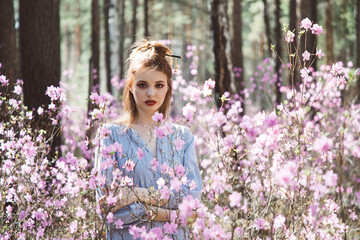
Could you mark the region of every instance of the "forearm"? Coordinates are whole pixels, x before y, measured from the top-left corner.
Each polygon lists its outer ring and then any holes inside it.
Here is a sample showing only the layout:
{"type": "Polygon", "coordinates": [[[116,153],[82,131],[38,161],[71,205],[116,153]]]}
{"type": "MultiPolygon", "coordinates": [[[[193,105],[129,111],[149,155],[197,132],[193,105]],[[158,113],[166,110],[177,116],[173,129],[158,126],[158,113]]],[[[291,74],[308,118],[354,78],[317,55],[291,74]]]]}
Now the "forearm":
{"type": "Polygon", "coordinates": [[[171,213],[176,211],[167,209],[163,208],[157,207],[152,207],[151,209],[153,217],[154,216],[153,220],[156,221],[164,222],[166,221],[170,221],[171,213]]]}
{"type": "Polygon", "coordinates": [[[116,211],[121,208],[125,207],[131,204],[136,202],[140,202],[147,205],[157,206],[160,207],[164,205],[169,201],[167,200],[160,200],[158,194],[154,193],[150,193],[149,189],[137,187],[134,188],[120,188],[116,193],[119,197],[115,206],[112,211],[116,211]]]}

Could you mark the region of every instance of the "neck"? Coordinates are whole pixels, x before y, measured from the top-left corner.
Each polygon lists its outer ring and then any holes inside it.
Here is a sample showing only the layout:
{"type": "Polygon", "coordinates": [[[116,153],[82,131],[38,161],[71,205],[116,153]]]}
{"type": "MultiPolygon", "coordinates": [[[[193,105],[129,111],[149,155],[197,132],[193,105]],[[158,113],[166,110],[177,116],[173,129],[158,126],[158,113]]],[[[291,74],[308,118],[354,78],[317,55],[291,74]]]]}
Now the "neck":
{"type": "Polygon", "coordinates": [[[138,116],[140,117],[133,123],[136,125],[155,125],[156,123],[153,119],[152,121],[152,116],[146,118],[142,117],[138,116]]]}

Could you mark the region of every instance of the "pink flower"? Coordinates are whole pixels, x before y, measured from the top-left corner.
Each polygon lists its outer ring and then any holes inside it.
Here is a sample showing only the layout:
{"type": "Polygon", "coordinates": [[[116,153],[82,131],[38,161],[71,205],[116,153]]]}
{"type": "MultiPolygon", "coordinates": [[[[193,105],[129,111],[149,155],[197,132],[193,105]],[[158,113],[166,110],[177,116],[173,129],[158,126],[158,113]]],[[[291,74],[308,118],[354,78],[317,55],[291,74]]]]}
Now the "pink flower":
{"type": "Polygon", "coordinates": [[[155,137],[159,138],[163,138],[165,136],[165,132],[163,128],[161,127],[155,127],[154,132],[155,137]]]}
{"type": "MultiPolygon", "coordinates": [[[[132,236],[133,234],[133,238],[136,239],[140,237],[141,237],[141,233],[142,231],[140,230],[145,230],[138,227],[135,225],[131,225],[129,228],[129,232],[132,236]]],[[[144,226],[143,228],[145,228],[144,226]]]]}
{"type": "Polygon", "coordinates": [[[170,182],[171,190],[180,191],[182,187],[182,182],[177,178],[173,178],[170,182]]]}
{"type": "Polygon", "coordinates": [[[153,158],[150,162],[151,165],[153,170],[156,171],[159,164],[158,160],[155,158],[153,158]]]}
{"type": "Polygon", "coordinates": [[[121,219],[117,219],[119,220],[115,221],[116,229],[123,229],[123,221],[121,219]]]}
{"type": "Polygon", "coordinates": [[[325,185],[330,187],[332,186],[336,186],[337,184],[338,179],[338,175],[337,174],[332,171],[334,170],[329,170],[331,171],[327,171],[322,177],[324,181],[325,185]]]}
{"type": "Polygon", "coordinates": [[[17,85],[14,87],[14,88],[13,92],[18,95],[20,95],[22,91],[22,90],[21,86],[17,85]]]}
{"type": "Polygon", "coordinates": [[[288,30],[285,37],[285,41],[288,43],[295,41],[294,40],[295,34],[291,31],[288,30]]]}
{"type": "Polygon", "coordinates": [[[153,116],[152,115],[152,119],[156,122],[160,122],[159,121],[163,120],[163,114],[158,112],[155,112],[153,116]]]}
{"type": "Polygon", "coordinates": [[[7,77],[3,75],[0,75],[0,84],[1,82],[2,86],[6,86],[9,82],[9,80],[5,78],[7,77]]]}
{"type": "Polygon", "coordinates": [[[346,84],[346,80],[344,76],[339,76],[337,77],[336,78],[337,82],[337,86],[346,84]]]}
{"type": "Polygon", "coordinates": [[[86,211],[85,211],[80,207],[78,207],[77,210],[76,215],[77,217],[85,219],[86,215],[86,211]]]}
{"type": "Polygon", "coordinates": [[[37,111],[38,115],[41,115],[43,112],[43,108],[41,107],[39,107],[37,111]]]}
{"type": "Polygon", "coordinates": [[[241,194],[237,192],[234,192],[229,196],[230,204],[229,203],[230,207],[239,207],[241,206],[241,202],[240,202],[242,198],[241,194]]]}
{"type": "Polygon", "coordinates": [[[181,203],[180,203],[178,208],[180,212],[180,216],[184,217],[188,217],[192,215],[195,208],[195,202],[192,196],[190,195],[189,195],[183,199],[181,203]]]}
{"type": "Polygon", "coordinates": [[[112,212],[108,213],[108,214],[106,218],[107,219],[107,223],[109,223],[109,224],[114,222],[114,216],[112,212]]]}
{"type": "Polygon", "coordinates": [[[317,35],[321,35],[319,34],[323,33],[323,29],[322,26],[317,25],[319,24],[314,24],[312,28],[311,27],[312,33],[312,34],[317,35]]]}
{"type": "Polygon", "coordinates": [[[178,224],[174,223],[172,223],[166,222],[164,226],[164,229],[165,233],[172,234],[176,233],[177,232],[178,224]]]}
{"type": "Polygon", "coordinates": [[[293,180],[297,173],[298,166],[296,162],[292,161],[291,161],[287,163],[276,173],[275,177],[277,181],[277,183],[281,186],[286,186],[292,183],[293,180]]]}
{"type": "Polygon", "coordinates": [[[177,150],[181,150],[182,149],[185,142],[180,138],[177,138],[174,142],[176,149],[177,150]]]}
{"type": "Polygon", "coordinates": [[[173,132],[173,128],[171,127],[173,127],[172,123],[168,122],[167,122],[162,126],[161,126],[163,129],[165,135],[171,135],[173,132]]]}
{"type": "Polygon", "coordinates": [[[281,215],[279,215],[274,219],[274,223],[273,226],[275,230],[276,230],[286,225],[283,224],[285,224],[285,220],[286,220],[284,216],[280,214],[281,215]]]}
{"type": "Polygon", "coordinates": [[[160,198],[163,199],[169,199],[171,192],[169,188],[167,188],[169,187],[165,185],[161,190],[160,188],[160,198]]]}
{"type": "Polygon", "coordinates": [[[307,68],[305,67],[301,69],[300,72],[301,78],[305,81],[307,81],[309,77],[310,70],[307,68]]]}
{"type": "Polygon", "coordinates": [[[189,103],[188,102],[184,108],[183,106],[183,116],[184,116],[186,120],[191,122],[193,120],[194,114],[196,111],[195,107],[193,106],[189,103]]]}
{"type": "Polygon", "coordinates": [[[322,49],[317,49],[316,47],[316,56],[320,59],[324,56],[326,55],[323,53],[322,54],[322,49]]]}
{"type": "Polygon", "coordinates": [[[70,233],[75,233],[77,229],[78,225],[78,223],[76,220],[74,221],[72,223],[71,222],[69,226],[70,230],[70,233]]]}
{"type": "Polygon", "coordinates": [[[51,99],[51,101],[58,100],[62,101],[66,100],[66,98],[65,91],[60,87],[55,87],[52,85],[48,87],[47,86],[46,95],[48,95],[51,99]]]}
{"type": "Polygon", "coordinates": [[[255,228],[256,230],[267,229],[269,227],[269,223],[262,218],[258,218],[255,222],[255,224],[254,222],[255,228]]]}
{"type": "Polygon", "coordinates": [[[313,145],[315,150],[321,153],[325,153],[331,149],[333,148],[333,140],[323,135],[324,136],[322,136],[314,141],[313,145]]]}
{"type": "Polygon", "coordinates": [[[191,182],[190,180],[189,186],[190,190],[192,190],[196,189],[197,185],[195,181],[193,179],[191,182]]]}
{"type": "Polygon", "coordinates": [[[204,97],[211,96],[212,94],[212,90],[215,86],[215,81],[211,79],[207,79],[209,80],[205,81],[204,86],[203,84],[202,92],[204,96],[204,97]]]}
{"type": "Polygon", "coordinates": [[[156,182],[157,184],[159,189],[163,188],[165,185],[165,180],[163,178],[159,178],[156,182]]]}
{"type": "Polygon", "coordinates": [[[185,171],[185,170],[184,166],[180,165],[177,165],[175,168],[175,172],[178,177],[182,177],[184,175],[185,171]]]}
{"type": "Polygon", "coordinates": [[[91,113],[90,111],[90,115],[91,115],[93,120],[99,119],[100,120],[103,116],[103,114],[100,109],[94,109],[91,113]]]}
{"type": "Polygon", "coordinates": [[[334,75],[339,75],[343,73],[343,69],[342,64],[341,64],[338,62],[332,65],[332,69],[329,71],[334,75]]]}
{"type": "Polygon", "coordinates": [[[302,54],[303,60],[304,61],[309,61],[310,59],[310,54],[307,50],[302,54]]]}
{"type": "Polygon", "coordinates": [[[310,28],[312,24],[311,20],[308,18],[306,18],[302,20],[300,24],[300,28],[302,28],[306,29],[306,30],[310,28]]]}
{"type": "Polygon", "coordinates": [[[136,153],[139,160],[141,160],[144,156],[143,150],[142,149],[138,147],[137,152],[136,153]]]}
{"type": "MultiPolygon", "coordinates": [[[[130,160],[130,159],[126,161],[124,167],[127,172],[130,172],[134,170],[135,164],[132,160],[130,160]]],[[[140,159],[143,157],[139,158],[141,157],[138,158],[140,159]]],[[[139,154],[138,155],[139,157],[139,154]]]]}

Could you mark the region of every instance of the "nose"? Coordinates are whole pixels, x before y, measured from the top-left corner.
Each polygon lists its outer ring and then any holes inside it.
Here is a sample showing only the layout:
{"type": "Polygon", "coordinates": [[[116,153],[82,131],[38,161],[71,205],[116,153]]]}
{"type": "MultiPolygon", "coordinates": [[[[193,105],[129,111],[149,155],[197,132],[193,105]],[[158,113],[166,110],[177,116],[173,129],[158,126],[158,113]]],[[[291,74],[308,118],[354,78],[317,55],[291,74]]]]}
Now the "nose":
{"type": "Polygon", "coordinates": [[[154,89],[151,87],[149,87],[147,93],[147,97],[154,97],[155,93],[154,89]]]}

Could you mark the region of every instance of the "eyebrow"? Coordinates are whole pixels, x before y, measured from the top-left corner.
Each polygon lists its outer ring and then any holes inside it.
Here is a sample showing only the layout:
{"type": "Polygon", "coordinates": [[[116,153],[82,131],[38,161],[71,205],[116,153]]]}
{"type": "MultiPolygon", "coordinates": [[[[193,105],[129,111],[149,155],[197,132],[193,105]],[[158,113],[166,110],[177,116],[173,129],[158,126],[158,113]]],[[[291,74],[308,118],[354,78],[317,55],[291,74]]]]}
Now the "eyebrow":
{"type": "MultiPolygon", "coordinates": [[[[158,80],[154,83],[164,83],[167,81],[163,80],[158,80]]],[[[137,80],[137,82],[141,82],[148,83],[147,81],[143,80],[137,80]]]]}

